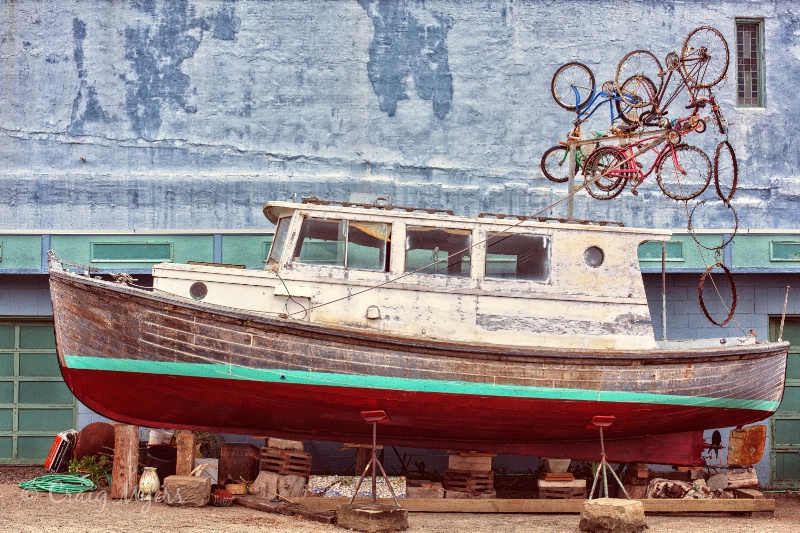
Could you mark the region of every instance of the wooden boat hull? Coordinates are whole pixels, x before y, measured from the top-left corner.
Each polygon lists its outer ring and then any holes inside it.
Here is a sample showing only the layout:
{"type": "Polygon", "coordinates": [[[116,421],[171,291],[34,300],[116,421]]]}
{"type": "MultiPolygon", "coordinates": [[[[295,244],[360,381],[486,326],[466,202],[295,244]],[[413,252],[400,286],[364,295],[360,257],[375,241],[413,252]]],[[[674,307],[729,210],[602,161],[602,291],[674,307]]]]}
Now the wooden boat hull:
{"type": "Polygon", "coordinates": [[[383,336],[379,333],[270,318],[51,270],[51,286],[60,364],[67,384],[79,400],[97,412],[112,419],[152,427],[190,428],[230,433],[265,434],[298,439],[368,442],[372,432],[359,416],[362,410],[384,409],[392,422],[380,428],[380,440],[385,444],[592,459],[598,456],[597,434],[586,427],[593,415],[616,416],[616,421],[606,432],[610,459],[697,465],[702,447],[702,430],[741,425],[764,419],[777,409],[782,393],[788,344],[778,343],[716,348],[699,353],[687,351],[592,353],[575,350],[560,352],[473,345],[383,336]]]}

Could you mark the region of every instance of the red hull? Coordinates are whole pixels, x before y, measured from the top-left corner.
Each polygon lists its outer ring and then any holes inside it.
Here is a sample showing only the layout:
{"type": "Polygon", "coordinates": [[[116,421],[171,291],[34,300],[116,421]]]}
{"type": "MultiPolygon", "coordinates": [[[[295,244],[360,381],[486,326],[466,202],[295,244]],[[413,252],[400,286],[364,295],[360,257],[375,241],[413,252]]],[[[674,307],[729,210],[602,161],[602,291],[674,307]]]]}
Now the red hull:
{"type": "Polygon", "coordinates": [[[703,432],[681,432],[682,420],[706,418],[709,427],[720,427],[720,417],[759,420],[764,413],[660,405],[488,397],[433,393],[364,390],[340,387],[321,387],[149,374],[63,369],[65,380],[81,401],[101,414],[123,422],[149,426],[158,425],[187,428],[206,427],[218,432],[252,434],[254,428],[262,427],[276,437],[369,443],[371,436],[370,427],[361,420],[359,412],[366,409],[383,409],[391,416],[391,424],[381,427],[380,438],[383,443],[421,447],[481,450],[500,453],[596,459],[599,452],[597,433],[584,428],[592,416],[613,414],[618,419],[606,433],[608,456],[615,461],[646,461],[670,464],[699,464],[703,432]],[[615,434],[629,433],[633,426],[641,426],[650,416],[675,420],[670,434],[615,439],[615,434]],[[463,438],[463,427],[482,427],[480,440],[463,438]],[[537,428],[524,423],[521,414],[533,411],[539,413],[537,428]],[[548,440],[537,440],[541,428],[547,428],[548,440]],[[314,408],[335,401],[337,409],[314,408]],[[311,434],[302,428],[320,428],[311,434]],[[123,390],[134,392],[128,395],[118,394],[123,390]],[[162,398],[171,398],[166,405],[162,398]]]}

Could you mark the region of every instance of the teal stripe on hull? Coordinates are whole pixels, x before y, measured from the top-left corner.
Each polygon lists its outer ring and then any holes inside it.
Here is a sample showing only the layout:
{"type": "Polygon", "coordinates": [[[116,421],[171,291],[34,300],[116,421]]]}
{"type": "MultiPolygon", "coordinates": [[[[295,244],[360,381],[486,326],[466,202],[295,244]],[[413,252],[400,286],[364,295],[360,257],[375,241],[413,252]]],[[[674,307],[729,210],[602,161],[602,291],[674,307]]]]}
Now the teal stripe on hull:
{"type": "Polygon", "coordinates": [[[567,388],[554,388],[458,381],[448,381],[316,372],[308,371],[265,369],[256,369],[219,363],[196,363],[166,362],[65,355],[66,365],[71,369],[138,373],[221,379],[246,380],[264,382],[302,384],[306,385],[346,387],[361,389],[375,389],[485,396],[604,402],[634,403],[757,410],[770,412],[776,410],[779,402],[775,401],[687,396],[620,391],[602,391],[567,388]]]}

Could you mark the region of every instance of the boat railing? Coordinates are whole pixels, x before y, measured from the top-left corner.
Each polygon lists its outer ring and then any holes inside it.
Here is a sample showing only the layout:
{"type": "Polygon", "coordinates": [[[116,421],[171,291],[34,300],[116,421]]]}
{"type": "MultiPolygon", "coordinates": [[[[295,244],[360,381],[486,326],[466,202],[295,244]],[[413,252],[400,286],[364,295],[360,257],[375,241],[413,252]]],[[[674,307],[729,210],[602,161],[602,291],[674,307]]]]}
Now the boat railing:
{"type": "Polygon", "coordinates": [[[302,204],[311,204],[325,206],[355,207],[367,209],[375,209],[393,211],[391,210],[411,212],[424,212],[428,214],[444,214],[454,216],[454,211],[445,209],[437,209],[406,206],[398,206],[389,204],[387,200],[379,198],[377,201],[383,200],[387,203],[367,203],[347,202],[327,200],[323,200],[313,197],[302,197],[302,204]]]}
{"type": "Polygon", "coordinates": [[[533,215],[525,215],[481,212],[477,218],[498,218],[496,219],[514,218],[521,221],[526,221],[531,220],[541,222],[552,222],[591,225],[608,226],[615,226],[624,227],[624,223],[617,221],[612,221],[585,219],[564,218],[552,217],[545,217],[533,215]]]}

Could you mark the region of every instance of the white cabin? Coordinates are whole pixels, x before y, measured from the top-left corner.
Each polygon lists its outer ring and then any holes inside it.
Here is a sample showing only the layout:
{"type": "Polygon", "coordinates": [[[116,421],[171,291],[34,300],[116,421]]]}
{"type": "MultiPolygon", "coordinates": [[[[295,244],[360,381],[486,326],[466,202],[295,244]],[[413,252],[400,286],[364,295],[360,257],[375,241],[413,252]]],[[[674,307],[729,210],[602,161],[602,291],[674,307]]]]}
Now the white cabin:
{"type": "Polygon", "coordinates": [[[277,227],[264,270],[248,270],[219,266],[165,263],[153,267],[155,289],[215,305],[319,323],[376,330],[388,335],[502,345],[564,349],[636,350],[656,347],[637,255],[638,246],[646,240],[668,240],[670,231],[634,229],[616,226],[482,217],[471,218],[379,206],[348,207],[318,203],[269,202],[263,212],[277,227]]]}

